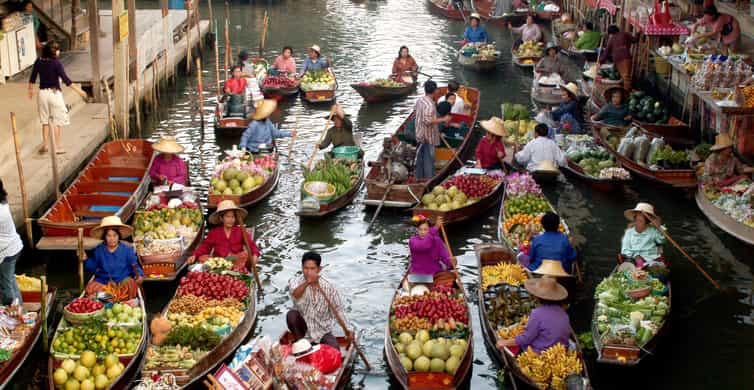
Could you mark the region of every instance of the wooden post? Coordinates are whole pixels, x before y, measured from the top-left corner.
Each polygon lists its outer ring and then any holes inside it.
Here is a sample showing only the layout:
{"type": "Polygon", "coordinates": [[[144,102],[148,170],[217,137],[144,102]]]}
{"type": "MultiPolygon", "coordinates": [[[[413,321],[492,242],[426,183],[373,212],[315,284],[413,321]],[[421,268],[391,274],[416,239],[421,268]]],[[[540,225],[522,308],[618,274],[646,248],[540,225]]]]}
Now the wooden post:
{"type": "Polygon", "coordinates": [[[84,246],[83,241],[83,228],[79,227],[77,232],[78,240],[78,248],[77,252],[78,262],[78,271],[80,292],[84,292],[84,270],[83,266],[85,258],[84,246]]]}
{"type": "Polygon", "coordinates": [[[174,75],[174,71],[175,69],[173,64],[171,64],[171,51],[170,51],[172,44],[172,34],[169,28],[168,9],[168,0],[161,0],[162,19],[163,29],[163,36],[165,59],[165,78],[167,83],[170,75],[174,75]],[[169,72],[172,68],[173,72],[169,72]]]}
{"type": "MultiPolygon", "coordinates": [[[[128,67],[128,57],[127,42],[121,38],[121,33],[120,17],[124,10],[123,0],[112,0],[113,61],[114,67],[114,78],[115,82],[114,93],[114,98],[115,102],[114,109],[114,113],[117,125],[121,127],[123,131],[123,138],[129,138],[129,125],[128,86],[129,82],[128,67]]],[[[127,26],[122,27],[127,29],[127,26]]]]}
{"type": "Polygon", "coordinates": [[[204,111],[203,90],[201,60],[198,56],[196,59],[197,87],[198,97],[198,108],[200,116],[201,124],[201,129],[204,129],[204,111]]]}
{"type": "Polygon", "coordinates": [[[193,14],[194,18],[194,22],[197,29],[197,42],[199,50],[199,57],[201,57],[203,52],[203,45],[201,37],[200,24],[200,8],[199,1],[201,0],[196,0],[196,4],[194,6],[193,14]]]}
{"type": "Polygon", "coordinates": [[[71,0],[71,38],[72,42],[70,44],[71,49],[77,49],[77,35],[76,18],[77,12],[80,8],[80,0],[71,0]]]}
{"type": "Polygon", "coordinates": [[[99,33],[100,27],[99,23],[98,6],[97,1],[88,1],[87,8],[89,28],[90,30],[90,53],[92,73],[92,78],[91,82],[94,98],[96,102],[102,102],[103,96],[102,89],[100,85],[101,74],[100,71],[99,44],[99,33]]]}
{"type": "Polygon", "coordinates": [[[29,211],[26,191],[25,182],[25,178],[21,158],[20,145],[16,121],[16,116],[14,112],[10,113],[12,131],[13,135],[19,180],[22,202],[22,208],[24,217],[27,239],[32,250],[34,249],[34,244],[32,232],[31,220],[29,217],[29,211]]]}
{"type": "Polygon", "coordinates": [[[210,34],[216,35],[215,24],[214,16],[213,15],[213,11],[212,0],[208,0],[208,1],[209,23],[210,21],[209,28],[210,34]]]}
{"type": "Polygon", "coordinates": [[[48,332],[47,325],[47,286],[46,277],[47,276],[43,275],[40,277],[41,281],[41,301],[40,299],[41,306],[39,315],[41,316],[40,321],[41,323],[43,350],[48,353],[49,348],[48,332]]]}
{"type": "Polygon", "coordinates": [[[186,2],[187,6],[186,11],[187,23],[186,42],[187,40],[186,57],[186,73],[189,74],[191,73],[191,37],[192,23],[191,10],[193,7],[193,1],[186,2]]]}
{"type": "Polygon", "coordinates": [[[225,2],[225,19],[224,28],[225,28],[224,32],[225,38],[225,58],[224,62],[225,74],[225,80],[229,79],[229,66],[231,63],[231,52],[229,36],[229,4],[227,0],[225,2]]]}
{"type": "Polygon", "coordinates": [[[141,97],[139,81],[140,75],[140,70],[138,56],[138,45],[136,35],[135,10],[135,0],[127,0],[128,16],[128,37],[129,67],[129,81],[134,83],[133,90],[133,104],[135,112],[136,125],[139,138],[142,133],[140,113],[140,109],[141,97]],[[130,79],[132,75],[134,79],[130,79]]]}
{"type": "Polygon", "coordinates": [[[60,183],[58,174],[57,159],[56,147],[54,138],[54,125],[49,125],[48,143],[49,143],[48,147],[51,159],[52,172],[53,176],[53,184],[55,188],[56,199],[60,199],[61,195],[60,190],[60,183]]]}
{"type": "Polygon", "coordinates": [[[215,73],[216,79],[217,93],[216,91],[218,103],[222,94],[222,88],[220,80],[219,52],[217,28],[215,24],[214,37],[214,44],[215,66],[216,70],[215,73]]]}

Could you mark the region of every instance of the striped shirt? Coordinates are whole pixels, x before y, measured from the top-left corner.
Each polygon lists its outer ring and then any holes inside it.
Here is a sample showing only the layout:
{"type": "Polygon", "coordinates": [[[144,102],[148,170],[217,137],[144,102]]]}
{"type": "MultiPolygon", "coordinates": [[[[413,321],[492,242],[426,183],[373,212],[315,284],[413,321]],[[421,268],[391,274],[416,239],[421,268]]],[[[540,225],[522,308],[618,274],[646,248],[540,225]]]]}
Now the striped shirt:
{"type": "MultiPolygon", "coordinates": [[[[333,331],[336,319],[335,314],[331,313],[327,302],[322,296],[320,291],[315,288],[308,286],[301,298],[297,300],[293,295],[294,290],[305,282],[304,276],[302,275],[290,279],[289,284],[290,294],[294,302],[294,308],[301,313],[307,325],[307,339],[313,342],[319,342],[324,335],[333,331]]],[[[342,301],[339,294],[331,283],[320,277],[319,282],[320,290],[325,293],[335,307],[337,311],[344,315],[343,306],[342,301]]]]}
{"type": "Polygon", "coordinates": [[[417,100],[415,107],[415,117],[416,139],[418,143],[430,144],[436,146],[440,144],[440,137],[439,130],[436,124],[432,124],[432,122],[436,117],[436,106],[431,96],[426,95],[417,100]]]}

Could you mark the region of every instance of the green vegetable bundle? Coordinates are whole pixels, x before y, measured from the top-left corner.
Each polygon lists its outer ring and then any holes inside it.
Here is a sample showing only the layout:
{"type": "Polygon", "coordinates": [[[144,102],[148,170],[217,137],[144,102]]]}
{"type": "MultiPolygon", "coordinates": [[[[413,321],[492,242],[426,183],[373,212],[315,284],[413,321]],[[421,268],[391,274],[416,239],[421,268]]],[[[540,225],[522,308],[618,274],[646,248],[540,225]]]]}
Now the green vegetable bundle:
{"type": "Polygon", "coordinates": [[[178,345],[190,347],[191,349],[198,350],[209,351],[219,344],[221,337],[216,333],[208,329],[202,327],[182,326],[173,327],[163,342],[163,345],[178,345]]]}
{"type": "Polygon", "coordinates": [[[361,162],[351,160],[326,158],[317,162],[316,168],[306,174],[304,183],[308,182],[317,181],[326,182],[333,185],[336,189],[336,196],[339,196],[347,192],[358,180],[361,168],[361,162]]]}
{"type": "Polygon", "coordinates": [[[520,104],[504,104],[504,120],[527,120],[531,119],[530,117],[529,110],[524,106],[520,104]]]}

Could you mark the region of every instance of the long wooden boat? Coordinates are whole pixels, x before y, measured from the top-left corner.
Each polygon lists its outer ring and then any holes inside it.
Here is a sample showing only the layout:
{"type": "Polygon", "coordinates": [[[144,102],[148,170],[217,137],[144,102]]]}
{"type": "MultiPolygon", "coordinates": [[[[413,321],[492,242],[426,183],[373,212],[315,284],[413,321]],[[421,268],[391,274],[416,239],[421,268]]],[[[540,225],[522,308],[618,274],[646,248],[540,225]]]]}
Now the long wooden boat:
{"type": "Polygon", "coordinates": [[[470,56],[468,57],[459,52],[457,60],[459,64],[465,68],[478,72],[489,72],[495,70],[495,69],[499,63],[499,55],[492,58],[478,58],[474,56],[470,56]]]}
{"type": "MultiPolygon", "coordinates": [[[[207,204],[207,208],[211,210],[216,209],[218,204],[224,200],[232,200],[241,207],[250,207],[268,197],[274,190],[278,183],[280,175],[280,167],[279,163],[276,163],[273,171],[264,183],[260,186],[247,193],[240,195],[232,195],[208,194],[207,204]]],[[[277,162],[279,160],[279,155],[275,150],[273,154],[277,162]]]]}
{"type": "Polygon", "coordinates": [[[327,103],[331,102],[335,100],[335,94],[337,90],[338,86],[337,79],[334,73],[331,68],[328,68],[328,71],[332,76],[335,81],[333,88],[329,89],[319,90],[306,90],[300,86],[299,88],[301,92],[301,99],[306,102],[311,103],[327,103]]]}
{"type": "MultiPolygon", "coordinates": [[[[516,263],[516,255],[503,245],[495,244],[477,244],[474,248],[477,257],[478,271],[477,288],[479,313],[482,324],[481,325],[486,346],[491,353],[490,354],[498,364],[505,365],[510,372],[520,381],[530,387],[536,389],[546,390],[536,384],[534,380],[525,374],[517,364],[516,357],[507,346],[502,352],[496,347],[497,341],[501,339],[497,332],[496,325],[491,322],[487,312],[488,308],[486,303],[485,296],[487,292],[482,287],[482,274],[481,269],[485,266],[490,266],[502,263],[516,263]]],[[[589,378],[588,369],[576,336],[572,332],[571,340],[576,346],[578,355],[583,369],[579,375],[588,382],[589,378]]]]}
{"type": "Polygon", "coordinates": [[[471,7],[470,9],[464,0],[464,5],[463,12],[455,7],[452,0],[448,1],[442,0],[426,0],[427,5],[432,13],[439,15],[452,20],[464,20],[469,17],[472,12],[471,7]]]}
{"type": "Polygon", "coordinates": [[[247,87],[247,89],[244,93],[245,101],[245,115],[241,116],[230,116],[226,115],[226,95],[219,99],[215,107],[215,116],[214,127],[218,134],[225,134],[229,135],[234,134],[247,128],[250,121],[247,116],[254,112],[254,102],[251,96],[248,96],[248,88],[252,88],[252,92],[259,88],[261,93],[261,85],[268,69],[268,62],[262,58],[257,57],[250,59],[250,63],[254,63],[256,74],[242,73],[242,77],[246,78],[249,81],[256,81],[257,85],[247,87]]]}
{"type": "Polygon", "coordinates": [[[480,15],[485,24],[507,27],[509,23],[515,26],[525,23],[526,18],[530,13],[529,8],[524,8],[513,10],[509,13],[505,13],[500,15],[493,15],[494,10],[495,0],[473,0],[472,3],[474,8],[480,15]]]}
{"type": "Polygon", "coordinates": [[[534,103],[541,107],[556,107],[561,103],[565,101],[566,93],[564,89],[553,86],[537,84],[536,80],[538,76],[535,73],[532,88],[531,96],[534,103]]]}
{"type": "MultiPolygon", "coordinates": [[[[473,132],[469,131],[459,146],[452,150],[442,147],[437,147],[435,151],[435,164],[437,168],[439,162],[443,164],[431,179],[420,181],[412,181],[413,174],[408,183],[396,184],[390,184],[382,174],[383,166],[387,164],[387,160],[368,163],[370,167],[366,177],[367,194],[364,201],[365,205],[376,206],[382,203],[387,207],[406,208],[411,207],[420,202],[421,197],[427,189],[439,184],[449,173],[460,167],[458,160],[453,157],[454,153],[458,156],[463,156],[466,152],[470,145],[470,139],[473,132]]],[[[480,93],[478,89],[463,86],[460,93],[465,94],[467,103],[471,105],[468,115],[460,114],[452,114],[454,122],[461,122],[466,123],[469,129],[473,129],[479,111],[480,93]]],[[[407,125],[414,120],[415,113],[413,111],[395,132],[392,137],[391,141],[394,146],[400,143],[407,125]]],[[[447,93],[447,87],[440,87],[441,94],[447,93]]]]}
{"type": "Polygon", "coordinates": [[[386,87],[375,85],[359,83],[351,84],[351,87],[359,93],[363,97],[366,102],[371,103],[383,102],[398,99],[409,95],[414,92],[418,84],[417,82],[413,82],[402,87],[386,87]]]}
{"type": "Polygon", "coordinates": [[[699,208],[702,212],[711,222],[722,230],[734,237],[750,245],[754,245],[754,228],[738,221],[724,212],[724,211],[712,203],[706,196],[704,192],[704,186],[700,184],[695,196],[696,202],[699,208]]]}
{"type": "MultiPolygon", "coordinates": [[[[453,280],[453,287],[461,291],[468,311],[468,345],[455,375],[443,372],[407,372],[400,361],[400,357],[393,343],[389,318],[385,327],[384,349],[388,365],[393,375],[404,389],[413,390],[440,390],[461,388],[472,369],[473,357],[473,326],[471,322],[471,310],[466,292],[460,280],[460,276],[453,271],[439,273],[434,275],[434,281],[453,280]]],[[[391,312],[393,307],[393,302],[398,298],[401,287],[399,286],[394,294],[391,304],[391,312]]],[[[401,286],[408,284],[408,271],[402,279],[401,286]]]]}
{"type": "MultiPolygon", "coordinates": [[[[661,124],[645,122],[634,119],[633,122],[648,133],[656,137],[662,137],[668,143],[675,145],[690,147],[698,144],[698,138],[691,129],[690,126],[681,120],[671,115],[667,123],[661,124]]],[[[593,94],[590,106],[594,113],[598,112],[605,103],[603,98],[593,94]]]]}
{"type": "Polygon", "coordinates": [[[300,79],[294,86],[288,87],[278,87],[267,85],[262,84],[262,91],[265,97],[278,100],[281,100],[294,97],[299,91],[300,85],[300,79]]]}
{"type": "MultiPolygon", "coordinates": [[[[356,355],[355,341],[348,340],[346,337],[338,336],[337,341],[340,347],[341,357],[341,365],[335,373],[328,374],[328,376],[334,377],[333,384],[330,390],[343,389],[347,387],[349,382],[348,379],[352,372],[352,365],[354,362],[356,355]]],[[[295,336],[287,330],[280,338],[280,345],[291,345],[295,340],[295,336]]]]}
{"type": "MultiPolygon", "coordinates": [[[[665,169],[653,170],[646,167],[635,162],[631,159],[621,154],[609,145],[597,125],[592,130],[595,138],[601,145],[607,149],[624,168],[639,177],[658,183],[664,184],[676,188],[689,189],[697,186],[697,180],[695,170],[691,169],[665,169]]],[[[603,129],[608,129],[609,132],[623,135],[623,130],[603,125],[603,129]]],[[[647,134],[650,140],[656,137],[648,132],[647,134]]]]}
{"type": "MultiPolygon", "coordinates": [[[[213,371],[221,364],[234,354],[236,350],[248,336],[252,330],[257,318],[256,302],[257,294],[257,287],[253,284],[253,278],[249,288],[248,305],[242,318],[236,327],[231,330],[229,334],[222,339],[218,345],[206,354],[192,367],[188,369],[146,369],[145,366],[147,359],[145,358],[139,368],[141,378],[169,373],[175,376],[177,384],[183,389],[190,388],[209,373],[213,371]]],[[[163,316],[167,315],[168,303],[162,312],[163,316]]],[[[249,232],[253,240],[255,230],[251,229],[249,232]]],[[[177,297],[177,291],[173,298],[177,297]]]]}
{"type": "MultiPolygon", "coordinates": [[[[146,347],[149,334],[148,327],[147,314],[145,306],[143,291],[140,287],[137,294],[142,315],[142,329],[141,338],[134,354],[130,355],[119,355],[119,360],[125,367],[121,375],[113,379],[107,389],[126,389],[130,388],[130,382],[139,366],[138,363],[141,359],[146,347]]],[[[53,379],[54,372],[68,356],[64,354],[56,355],[52,348],[48,359],[47,378],[48,389],[52,390],[56,389],[53,379]]],[[[65,319],[61,319],[56,330],[56,334],[69,326],[65,319]]],[[[75,360],[79,357],[78,356],[70,357],[75,360]]]]}
{"type": "Polygon", "coordinates": [[[435,222],[438,216],[442,216],[445,225],[449,225],[453,223],[460,222],[475,217],[484,213],[491,208],[498,204],[498,200],[502,195],[505,190],[505,181],[503,178],[490,193],[471,204],[460,208],[448,211],[443,211],[421,207],[422,205],[417,206],[412,209],[413,216],[420,214],[427,216],[431,221],[435,222]]]}
{"type": "Polygon", "coordinates": [[[321,218],[333,213],[351,204],[358,194],[364,182],[364,175],[365,170],[363,166],[363,160],[358,160],[362,167],[360,174],[357,180],[347,192],[329,202],[319,204],[319,209],[313,209],[300,207],[296,214],[301,217],[308,218],[321,218]]]}
{"type": "MultiPolygon", "coordinates": [[[[36,322],[19,346],[11,353],[10,359],[4,362],[0,363],[0,388],[5,388],[13,378],[14,376],[25,362],[42,334],[41,302],[25,301],[24,304],[26,306],[30,304],[41,307],[33,311],[37,314],[36,322]]],[[[55,287],[50,287],[47,292],[46,301],[46,318],[48,323],[51,314],[57,291],[55,287]]]]}
{"type": "MultiPolygon", "coordinates": [[[[668,280],[666,285],[667,289],[667,312],[661,326],[646,344],[642,346],[606,343],[601,340],[598,326],[598,322],[596,306],[593,314],[592,323],[592,336],[597,354],[597,362],[602,363],[623,366],[633,366],[637,365],[645,358],[652,355],[659,343],[669,331],[670,325],[670,316],[672,308],[672,289],[670,280],[668,280]]],[[[611,274],[619,271],[617,265],[611,274]]]]}
{"type": "Polygon", "coordinates": [[[154,156],[151,143],[141,138],[107,142],[102,145],[90,162],[86,165],[73,182],[60,197],[43,215],[38,221],[42,231],[42,238],[37,245],[39,249],[73,250],[77,248],[77,228],[84,228],[85,246],[90,248],[100,241],[89,238],[90,230],[98,225],[102,217],[116,215],[124,222],[129,220],[148,192],[150,180],[149,172],[154,156]]]}
{"type": "Polygon", "coordinates": [[[533,69],[538,61],[543,57],[541,56],[516,56],[516,49],[512,47],[511,50],[511,54],[513,62],[518,67],[526,69],[533,69]]]}
{"type": "MultiPolygon", "coordinates": [[[[631,181],[631,179],[603,178],[593,176],[586,174],[581,166],[574,162],[569,158],[567,158],[567,165],[561,168],[568,176],[573,177],[585,182],[591,187],[597,190],[604,191],[612,191],[621,188],[626,184],[631,181]]],[[[622,167],[620,163],[617,166],[622,167]]]]}

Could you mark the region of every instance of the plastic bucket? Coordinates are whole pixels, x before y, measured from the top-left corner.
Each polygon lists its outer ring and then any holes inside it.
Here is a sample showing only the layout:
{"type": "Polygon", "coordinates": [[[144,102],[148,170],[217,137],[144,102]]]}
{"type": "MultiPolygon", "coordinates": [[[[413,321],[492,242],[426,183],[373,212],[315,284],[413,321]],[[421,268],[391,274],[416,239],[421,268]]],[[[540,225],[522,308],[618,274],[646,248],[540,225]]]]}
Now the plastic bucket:
{"type": "Polygon", "coordinates": [[[359,154],[360,148],[356,146],[341,146],[333,149],[333,155],[337,158],[342,158],[352,160],[357,160],[359,154]]]}
{"type": "Polygon", "coordinates": [[[671,66],[669,62],[667,60],[660,56],[655,56],[654,59],[655,70],[656,74],[661,75],[669,75],[671,70],[671,66]]]}

